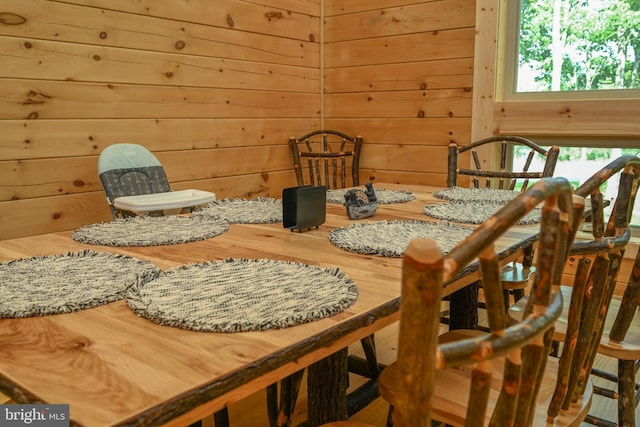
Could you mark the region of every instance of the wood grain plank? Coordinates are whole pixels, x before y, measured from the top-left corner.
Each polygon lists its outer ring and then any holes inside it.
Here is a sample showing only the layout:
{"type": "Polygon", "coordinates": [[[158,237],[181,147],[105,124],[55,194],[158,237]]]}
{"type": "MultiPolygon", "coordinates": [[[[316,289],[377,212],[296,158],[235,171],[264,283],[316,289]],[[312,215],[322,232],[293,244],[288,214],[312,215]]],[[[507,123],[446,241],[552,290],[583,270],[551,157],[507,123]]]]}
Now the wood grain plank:
{"type": "Polygon", "coordinates": [[[476,31],[472,28],[467,29],[456,29],[433,32],[411,34],[341,42],[326,43],[325,50],[325,67],[330,68],[389,63],[395,63],[444,59],[465,58],[473,58],[473,42],[476,31]]]}
{"type": "Polygon", "coordinates": [[[242,61],[220,58],[213,58],[175,53],[165,53],[78,44],[61,43],[31,39],[21,39],[19,44],[15,38],[0,37],[0,61],[4,63],[3,76],[8,78],[42,80],[58,80],[78,82],[109,82],[113,84],[164,85],[185,87],[272,90],[282,90],[315,93],[319,84],[319,70],[316,68],[242,61]]]}
{"type": "Polygon", "coordinates": [[[431,61],[423,61],[394,64],[386,64],[328,69],[325,72],[325,93],[377,91],[431,89],[469,88],[473,87],[473,61],[470,57],[461,59],[450,59],[431,61]]]}
{"type": "Polygon", "coordinates": [[[518,102],[495,102],[493,106],[495,129],[495,133],[554,136],[570,135],[592,137],[630,137],[635,138],[640,132],[640,123],[636,118],[638,99],[597,100],[534,101],[518,102]]]}
{"type": "Polygon", "coordinates": [[[416,171],[406,172],[402,172],[386,170],[373,170],[365,168],[361,168],[360,173],[360,178],[361,182],[373,181],[374,185],[378,182],[411,185],[424,185],[440,187],[445,187],[447,178],[446,174],[440,173],[420,172],[416,171]]]}
{"type": "Polygon", "coordinates": [[[475,3],[464,0],[443,0],[436,2],[423,2],[387,8],[327,17],[325,28],[325,43],[382,37],[403,34],[431,32],[461,28],[474,28],[475,22],[475,3]]]}
{"type": "Polygon", "coordinates": [[[300,40],[319,40],[318,36],[320,11],[319,0],[305,0],[295,2],[291,0],[275,0],[267,2],[248,2],[240,0],[223,0],[212,2],[205,0],[144,0],[133,2],[126,0],[73,0],[66,3],[89,6],[110,10],[115,10],[185,22],[199,23],[224,28],[272,35],[300,40]]]}
{"type": "Polygon", "coordinates": [[[361,167],[379,170],[389,170],[407,172],[447,173],[447,152],[442,147],[436,146],[402,145],[392,145],[372,144],[367,146],[363,146],[362,152],[361,167]]]}
{"type": "MultiPolygon", "coordinates": [[[[415,4],[415,0],[377,0],[373,2],[365,0],[351,0],[347,2],[339,0],[325,0],[325,15],[330,16],[339,15],[351,13],[355,13],[381,9],[386,8],[398,7],[415,4]]],[[[437,2],[442,0],[425,0],[421,3],[437,2]]]]}
{"type": "Polygon", "coordinates": [[[473,85],[474,89],[472,133],[472,141],[476,141],[493,135],[494,124],[492,106],[496,96],[496,74],[498,58],[498,47],[496,33],[498,26],[499,4],[491,0],[476,0],[477,11],[476,20],[476,36],[474,44],[474,76],[473,85]]]}
{"type": "Polygon", "coordinates": [[[135,143],[145,146],[153,152],[238,147],[250,147],[283,144],[288,144],[288,138],[294,135],[300,135],[319,128],[319,119],[295,118],[219,119],[170,119],[136,119],[120,120],[116,119],[60,120],[0,120],[0,132],[3,136],[3,142],[0,151],[0,160],[21,160],[42,158],[71,157],[98,155],[106,147],[114,143],[127,142],[135,143]]]}
{"type": "Polygon", "coordinates": [[[325,95],[325,113],[327,117],[382,118],[441,117],[471,118],[471,106],[472,95],[471,91],[463,89],[443,89],[441,90],[424,90],[404,91],[365,93],[352,93],[330,94],[325,95]]]}
{"type": "Polygon", "coordinates": [[[151,118],[155,119],[170,118],[211,118],[215,117],[230,118],[302,117],[314,118],[319,116],[318,106],[320,97],[319,93],[303,93],[251,90],[175,87],[98,83],[58,82],[12,79],[2,79],[0,83],[0,90],[4,95],[0,100],[0,119],[78,119],[151,118]]]}
{"type": "Polygon", "coordinates": [[[382,118],[378,117],[350,118],[328,117],[326,121],[328,128],[345,130],[347,134],[359,134],[363,136],[365,145],[378,143],[387,144],[394,143],[400,145],[409,144],[443,146],[441,150],[445,150],[452,139],[462,144],[469,142],[471,118],[445,117],[382,118]]]}
{"type": "MultiPolygon", "coordinates": [[[[2,12],[20,17],[21,24],[0,26],[0,35],[17,37],[19,43],[24,44],[26,39],[49,40],[83,45],[119,47],[128,49],[243,60],[258,62],[293,65],[318,68],[319,64],[319,43],[306,40],[299,40],[248,31],[238,31],[228,28],[175,20],[121,11],[43,0],[5,0],[2,5],[2,12]]],[[[306,19],[298,15],[291,19],[306,19]]]]}

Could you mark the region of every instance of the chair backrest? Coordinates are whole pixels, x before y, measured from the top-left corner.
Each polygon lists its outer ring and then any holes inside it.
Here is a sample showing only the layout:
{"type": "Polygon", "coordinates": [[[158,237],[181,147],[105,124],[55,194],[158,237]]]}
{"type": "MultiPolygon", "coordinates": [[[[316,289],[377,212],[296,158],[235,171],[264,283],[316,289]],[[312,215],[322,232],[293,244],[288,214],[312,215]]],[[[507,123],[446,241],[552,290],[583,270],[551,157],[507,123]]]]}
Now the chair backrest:
{"type": "Polygon", "coordinates": [[[163,167],[156,157],[147,149],[141,145],[126,143],[112,144],[104,149],[99,157],[98,166],[98,172],[108,203],[112,208],[113,200],[118,197],[160,193],[171,191],[168,179],[163,167]]]}
{"type": "Polygon", "coordinates": [[[472,177],[473,186],[477,188],[482,187],[493,187],[504,189],[515,190],[518,183],[522,184],[521,192],[529,187],[529,180],[553,176],[559,153],[559,147],[553,146],[546,150],[529,139],[518,136],[503,135],[490,137],[477,141],[465,146],[460,146],[455,142],[450,142],[448,150],[448,179],[447,183],[449,187],[457,186],[459,174],[472,177]],[[483,170],[477,148],[489,145],[497,145],[500,151],[499,168],[491,170],[483,170]],[[513,152],[512,149],[517,146],[528,147],[528,153],[521,170],[513,170],[510,159],[513,152]],[[471,155],[473,169],[459,167],[459,158],[468,151],[471,155]],[[538,156],[545,160],[542,168],[531,171],[532,162],[538,156]]]}
{"type": "Polygon", "coordinates": [[[401,369],[397,398],[394,403],[394,426],[427,425],[431,417],[431,399],[436,371],[454,366],[471,365],[473,372],[466,419],[473,420],[469,425],[481,425],[487,410],[487,402],[491,385],[490,359],[505,356],[505,373],[502,391],[493,413],[499,419],[517,419],[527,426],[536,402],[536,396],[545,367],[550,345],[544,338],[562,311],[562,298],[557,289],[566,258],[567,248],[573,240],[580,218],[575,219],[574,210],[584,206],[584,199],[573,196],[570,185],[565,178],[546,178],[540,180],[505,206],[447,254],[443,255],[434,241],[422,239],[412,241],[406,251],[403,259],[402,290],[397,366],[401,369]],[[500,263],[494,247],[495,240],[540,202],[543,202],[538,253],[538,270],[532,286],[532,312],[520,323],[507,327],[500,276],[500,263]],[[487,299],[488,319],[492,333],[479,335],[456,341],[437,344],[441,294],[444,286],[477,257],[479,261],[483,288],[487,299]]]}
{"type": "Polygon", "coordinates": [[[294,137],[289,137],[289,143],[292,153],[295,171],[298,185],[325,186],[329,189],[343,188],[359,185],[359,165],[361,148],[363,140],[361,136],[352,137],[341,132],[333,130],[316,130],[298,138],[294,137]],[[351,182],[346,182],[347,171],[351,172],[351,182]]]}
{"type": "MultiPolygon", "coordinates": [[[[592,222],[593,240],[578,239],[570,249],[569,255],[578,259],[574,282],[572,287],[561,359],[560,374],[566,387],[557,393],[549,409],[549,416],[556,417],[562,409],[566,409],[577,394],[581,392],[590,374],[604,330],[608,309],[612,299],[623,256],[631,234],[629,225],[640,179],[640,159],[635,156],[624,156],[613,161],[592,176],[574,192],[591,200],[591,207],[588,214],[592,222]],[[604,203],[601,187],[619,172],[621,172],[618,190],[609,218],[605,222],[604,203]]],[[[622,341],[637,307],[637,303],[623,305],[611,333],[613,340],[622,341]]],[[[638,271],[634,268],[628,288],[630,300],[634,300],[633,293],[638,291],[638,271]]]]}

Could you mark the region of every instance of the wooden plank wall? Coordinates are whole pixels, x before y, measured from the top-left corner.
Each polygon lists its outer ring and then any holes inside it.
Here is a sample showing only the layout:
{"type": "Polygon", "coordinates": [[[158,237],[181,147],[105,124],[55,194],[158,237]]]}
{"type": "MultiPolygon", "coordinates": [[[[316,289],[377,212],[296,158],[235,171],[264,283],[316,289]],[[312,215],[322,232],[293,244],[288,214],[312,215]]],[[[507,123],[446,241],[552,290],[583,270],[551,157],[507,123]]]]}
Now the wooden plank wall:
{"type": "Polygon", "coordinates": [[[215,0],[71,0],[63,2],[48,0],[3,0],[0,6],[0,231],[0,239],[64,230],[111,219],[97,175],[98,154],[108,145],[119,142],[139,143],[153,151],[164,165],[174,189],[198,188],[216,192],[219,197],[280,196],[282,188],[295,184],[287,138],[320,127],[320,0],[215,0]]]}
{"type": "Polygon", "coordinates": [[[197,188],[213,191],[220,197],[280,196],[283,187],[296,185],[286,138],[325,126],[365,137],[360,180],[445,185],[446,146],[451,139],[468,142],[471,128],[475,0],[349,0],[221,0],[214,2],[203,0],[3,0],[0,10],[0,153],[0,239],[64,230],[111,219],[97,175],[98,154],[108,145],[119,142],[139,143],[153,151],[164,165],[174,189],[197,188]]]}
{"type": "Polygon", "coordinates": [[[475,23],[475,0],[427,0],[419,2],[408,0],[325,0],[324,69],[325,126],[364,136],[361,165],[361,181],[395,182],[437,185],[446,185],[446,147],[452,139],[466,144],[470,141],[475,23]]]}

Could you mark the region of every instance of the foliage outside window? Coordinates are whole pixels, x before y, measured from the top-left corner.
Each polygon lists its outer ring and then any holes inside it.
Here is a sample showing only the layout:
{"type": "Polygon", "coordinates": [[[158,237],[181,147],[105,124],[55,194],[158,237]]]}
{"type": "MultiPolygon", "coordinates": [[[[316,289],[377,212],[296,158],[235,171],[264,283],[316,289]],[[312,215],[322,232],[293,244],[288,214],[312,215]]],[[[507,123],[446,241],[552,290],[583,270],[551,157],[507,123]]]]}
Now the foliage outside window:
{"type": "MultiPolygon", "coordinates": [[[[618,157],[630,155],[640,155],[640,148],[606,148],[561,146],[559,155],[554,175],[567,178],[573,188],[577,188],[596,172],[618,157]]],[[[612,200],[617,196],[620,173],[608,180],[600,189],[605,199],[612,200]]],[[[524,163],[529,151],[527,147],[514,146],[513,160],[515,167],[521,167],[524,163]]],[[[631,223],[636,226],[640,226],[640,201],[634,205],[631,223]]],[[[535,159],[530,170],[542,170],[544,163],[544,158],[539,155],[535,159]]],[[[610,213],[607,209],[606,214],[610,213]]]]}
{"type": "Polygon", "coordinates": [[[518,58],[506,59],[517,66],[513,78],[514,93],[640,89],[640,0],[509,0],[510,18],[519,23],[513,38],[518,41],[511,51],[518,58]]]}

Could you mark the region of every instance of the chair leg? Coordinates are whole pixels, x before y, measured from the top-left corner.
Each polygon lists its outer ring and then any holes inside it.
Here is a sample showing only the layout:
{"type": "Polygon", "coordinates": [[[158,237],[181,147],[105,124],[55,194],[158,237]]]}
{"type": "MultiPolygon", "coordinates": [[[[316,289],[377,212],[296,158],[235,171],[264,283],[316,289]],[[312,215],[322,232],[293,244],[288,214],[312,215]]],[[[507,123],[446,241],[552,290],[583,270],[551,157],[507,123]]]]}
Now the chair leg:
{"type": "Polygon", "coordinates": [[[479,282],[475,282],[453,293],[450,296],[450,318],[449,330],[464,329],[476,329],[478,326],[478,302],[479,282]]]}
{"type": "Polygon", "coordinates": [[[508,311],[511,306],[511,296],[513,296],[513,304],[517,303],[519,299],[523,298],[525,295],[525,290],[523,289],[512,289],[503,291],[504,298],[505,310],[508,311]]]}
{"type": "Polygon", "coordinates": [[[377,357],[374,333],[360,340],[364,352],[365,358],[354,355],[348,355],[348,372],[356,374],[360,376],[374,380],[378,379],[380,372],[387,366],[378,362],[377,357]]]}
{"type": "Polygon", "coordinates": [[[525,290],[523,289],[514,289],[512,292],[514,298],[514,302],[516,302],[525,296],[525,290]]]}
{"type": "Polygon", "coordinates": [[[607,388],[594,387],[594,392],[598,395],[617,400],[618,410],[618,419],[617,423],[592,415],[588,415],[584,421],[592,425],[608,427],[636,427],[635,415],[635,411],[640,401],[640,385],[635,382],[636,375],[640,366],[640,361],[630,360],[618,360],[618,370],[617,375],[597,369],[592,369],[592,375],[599,377],[612,382],[617,383],[617,390],[605,389],[607,388]]]}
{"type": "Polygon", "coordinates": [[[215,427],[229,427],[230,425],[229,417],[228,408],[224,408],[214,413],[214,423],[215,427]]]}
{"type": "MultiPolygon", "coordinates": [[[[214,413],[213,417],[214,425],[216,427],[230,427],[228,408],[226,407],[214,413]]],[[[203,425],[202,419],[195,422],[190,424],[189,423],[189,427],[202,427],[203,425]]]]}
{"type": "Polygon", "coordinates": [[[386,425],[386,427],[393,427],[393,413],[394,407],[391,405],[390,404],[388,411],[386,425]]]}
{"type": "Polygon", "coordinates": [[[618,360],[618,425],[626,427],[631,427],[635,426],[635,410],[637,405],[636,394],[636,384],[635,380],[636,374],[636,364],[634,360],[618,360]]]}
{"type": "Polygon", "coordinates": [[[267,413],[270,427],[274,427],[277,420],[279,410],[278,395],[278,383],[274,383],[269,385],[266,389],[266,393],[267,413]]]}
{"type": "Polygon", "coordinates": [[[369,335],[369,336],[362,339],[361,342],[367,363],[368,368],[369,372],[369,378],[374,379],[378,379],[380,372],[380,366],[378,365],[377,358],[375,343],[375,338],[374,334],[369,335]]]}
{"type": "Polygon", "coordinates": [[[281,380],[280,385],[280,399],[278,399],[278,384],[274,383],[267,387],[267,409],[270,427],[288,427],[291,425],[301,383],[303,378],[304,370],[301,370],[281,380]]]}

